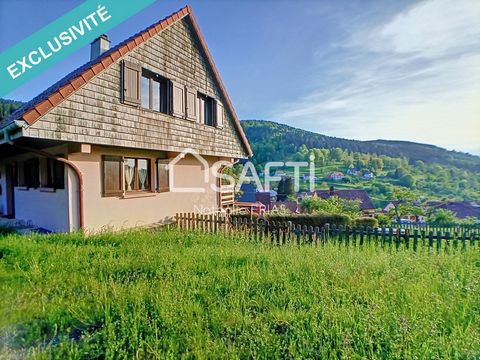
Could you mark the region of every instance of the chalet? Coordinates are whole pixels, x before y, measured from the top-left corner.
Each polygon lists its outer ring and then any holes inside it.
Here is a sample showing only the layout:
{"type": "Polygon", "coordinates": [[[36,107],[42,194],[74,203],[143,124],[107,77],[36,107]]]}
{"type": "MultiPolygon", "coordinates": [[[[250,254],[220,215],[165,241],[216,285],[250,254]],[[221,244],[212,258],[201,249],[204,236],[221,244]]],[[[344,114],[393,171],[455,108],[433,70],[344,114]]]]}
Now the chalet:
{"type": "Polygon", "coordinates": [[[236,202],[249,203],[255,203],[259,202],[265,205],[266,209],[270,209],[272,202],[275,202],[277,197],[277,192],[273,190],[267,191],[259,191],[253,183],[246,183],[241,185],[240,192],[239,196],[236,198],[236,202]]]}
{"type": "Polygon", "coordinates": [[[299,206],[297,202],[293,201],[285,201],[281,202],[272,202],[271,206],[269,210],[274,212],[280,210],[285,209],[291,213],[299,213],[299,206]]]}
{"type": "Polygon", "coordinates": [[[317,177],[309,173],[305,173],[304,175],[303,173],[303,180],[306,181],[317,181],[317,177]]]}
{"type": "Polygon", "coordinates": [[[354,168],[349,168],[347,171],[347,175],[354,176],[358,176],[359,172],[359,171],[354,168]]]}
{"type": "Polygon", "coordinates": [[[375,176],[372,172],[368,171],[364,173],[363,172],[362,179],[367,180],[372,180],[375,176]]]}
{"type": "Polygon", "coordinates": [[[335,171],[336,172],[332,172],[327,178],[327,179],[336,181],[344,179],[345,177],[344,173],[335,171]]]}
{"type": "Polygon", "coordinates": [[[343,189],[337,190],[332,187],[328,190],[317,190],[313,192],[312,197],[318,197],[324,199],[328,199],[331,197],[336,196],[342,199],[349,200],[360,200],[360,208],[364,216],[373,216],[375,212],[375,208],[371,199],[366,191],[362,189],[343,189]]]}
{"type": "Polygon", "coordinates": [[[91,44],[91,59],[16,111],[0,124],[0,214],[36,225],[52,231],[65,232],[81,229],[96,231],[103,228],[126,228],[169,221],[177,212],[194,212],[196,207],[216,209],[224,205],[221,194],[210,186],[220,184],[215,176],[209,176],[214,163],[220,160],[230,162],[251,157],[252,151],[190,7],[185,7],[110,49],[108,37],[102,36],[91,44]],[[176,191],[177,188],[196,189],[201,191],[176,191]]]}

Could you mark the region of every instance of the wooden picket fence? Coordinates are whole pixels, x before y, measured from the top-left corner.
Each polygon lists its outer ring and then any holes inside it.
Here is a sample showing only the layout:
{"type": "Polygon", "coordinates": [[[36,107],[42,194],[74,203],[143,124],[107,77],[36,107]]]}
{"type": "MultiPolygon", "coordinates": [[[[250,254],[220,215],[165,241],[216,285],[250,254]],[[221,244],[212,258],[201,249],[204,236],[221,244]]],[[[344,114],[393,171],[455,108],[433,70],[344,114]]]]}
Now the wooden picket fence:
{"type": "Polygon", "coordinates": [[[398,227],[385,227],[375,228],[326,225],[322,227],[316,227],[288,222],[271,222],[261,219],[230,217],[226,214],[215,214],[205,215],[193,213],[181,213],[176,215],[176,224],[180,229],[201,231],[211,233],[220,233],[235,236],[241,236],[252,240],[276,245],[293,244],[299,244],[321,245],[327,243],[334,243],[347,246],[362,246],[366,244],[374,244],[384,247],[391,247],[417,250],[421,246],[439,250],[480,248],[480,230],[476,228],[461,229],[457,228],[448,229],[444,231],[424,228],[415,228],[409,229],[398,227]]]}

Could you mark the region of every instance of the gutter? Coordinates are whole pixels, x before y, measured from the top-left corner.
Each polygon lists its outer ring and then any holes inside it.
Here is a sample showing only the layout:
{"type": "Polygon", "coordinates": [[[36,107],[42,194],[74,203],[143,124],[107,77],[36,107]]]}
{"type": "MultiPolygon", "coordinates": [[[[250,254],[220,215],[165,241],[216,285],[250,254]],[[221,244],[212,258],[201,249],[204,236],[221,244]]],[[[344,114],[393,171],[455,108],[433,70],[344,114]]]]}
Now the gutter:
{"type": "Polygon", "coordinates": [[[10,137],[9,132],[16,129],[21,128],[25,128],[27,127],[27,123],[25,121],[21,120],[16,120],[6,126],[2,129],[4,136],[3,140],[0,141],[0,145],[6,143],[13,145],[13,142],[10,137]]]}
{"type": "Polygon", "coordinates": [[[80,230],[84,230],[84,212],[83,189],[83,175],[79,168],[72,162],[65,158],[54,155],[42,150],[31,148],[30,147],[16,144],[11,140],[10,136],[9,131],[15,129],[22,127],[26,127],[26,121],[16,120],[14,122],[8,125],[2,129],[4,134],[4,139],[0,143],[1,144],[6,143],[19,149],[38,154],[39,155],[65,164],[71,169],[72,169],[76,176],[78,181],[78,199],[79,221],[79,226],[80,230]]]}

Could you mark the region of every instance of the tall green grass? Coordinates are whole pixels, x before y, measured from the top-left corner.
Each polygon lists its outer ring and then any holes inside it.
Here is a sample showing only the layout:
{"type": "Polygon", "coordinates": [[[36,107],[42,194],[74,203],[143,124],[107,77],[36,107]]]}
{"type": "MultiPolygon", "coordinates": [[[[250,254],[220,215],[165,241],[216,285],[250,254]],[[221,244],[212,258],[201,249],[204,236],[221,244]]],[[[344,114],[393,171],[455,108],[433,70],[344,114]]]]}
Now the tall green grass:
{"type": "Polygon", "coordinates": [[[416,253],[372,248],[342,248],[332,245],[316,248],[308,246],[272,246],[212,235],[171,230],[156,232],[129,232],[117,234],[108,233],[87,237],[77,234],[68,235],[28,236],[9,235],[0,239],[0,357],[67,358],[252,358],[383,359],[478,358],[480,354],[480,254],[477,250],[449,254],[423,251],[416,253]]]}

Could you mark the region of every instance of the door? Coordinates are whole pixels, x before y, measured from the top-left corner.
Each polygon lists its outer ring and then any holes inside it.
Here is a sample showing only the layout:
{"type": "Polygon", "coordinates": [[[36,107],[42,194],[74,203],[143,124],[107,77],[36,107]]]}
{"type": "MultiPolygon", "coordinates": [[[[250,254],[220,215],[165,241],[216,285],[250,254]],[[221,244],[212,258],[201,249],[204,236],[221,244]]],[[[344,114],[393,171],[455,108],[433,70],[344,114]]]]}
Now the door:
{"type": "Polygon", "coordinates": [[[15,218],[15,207],[14,190],[16,179],[16,167],[14,163],[6,165],[6,188],[5,190],[6,194],[7,206],[6,213],[7,217],[11,218],[15,218]]]}

